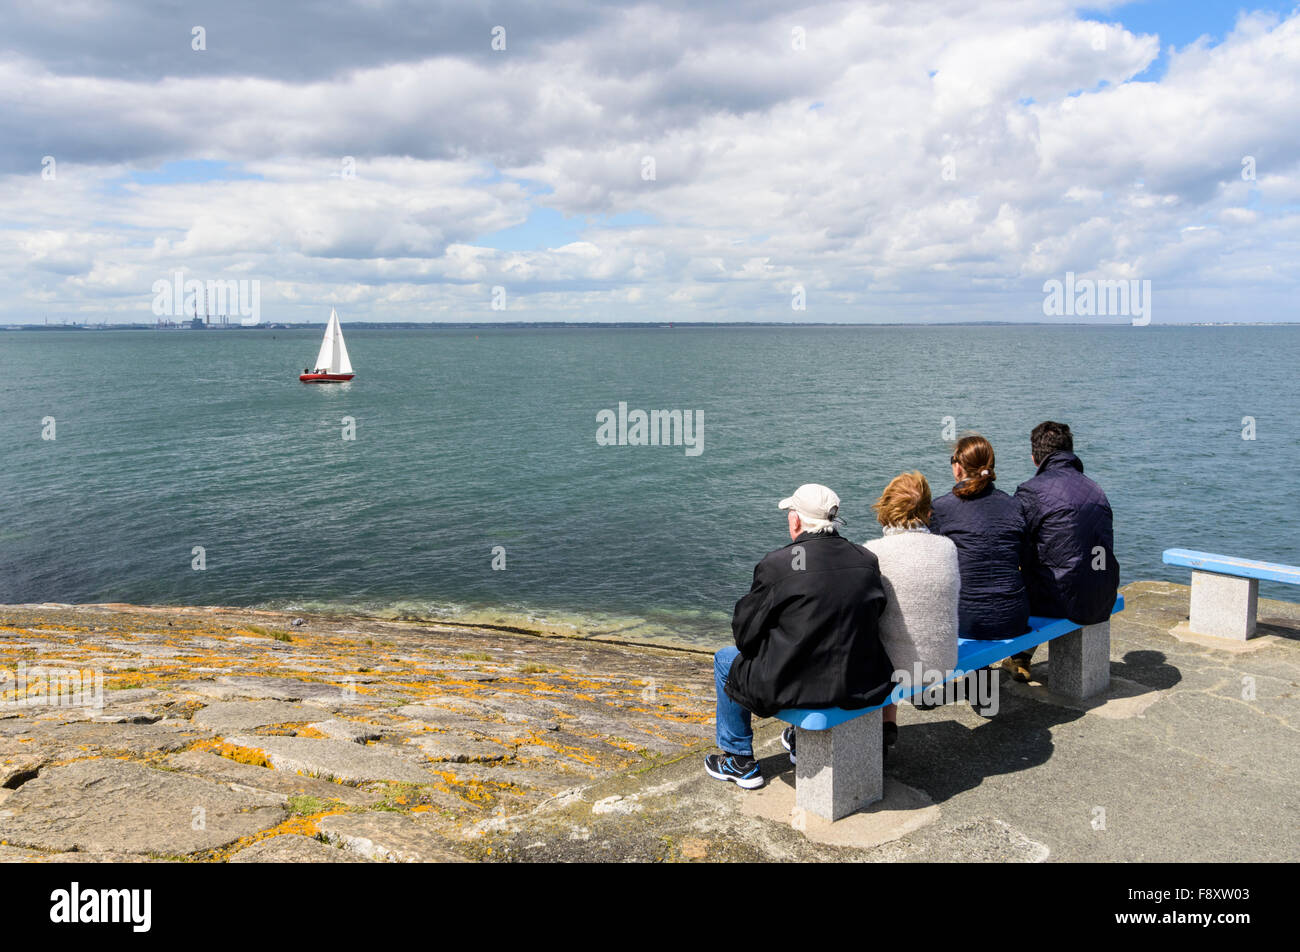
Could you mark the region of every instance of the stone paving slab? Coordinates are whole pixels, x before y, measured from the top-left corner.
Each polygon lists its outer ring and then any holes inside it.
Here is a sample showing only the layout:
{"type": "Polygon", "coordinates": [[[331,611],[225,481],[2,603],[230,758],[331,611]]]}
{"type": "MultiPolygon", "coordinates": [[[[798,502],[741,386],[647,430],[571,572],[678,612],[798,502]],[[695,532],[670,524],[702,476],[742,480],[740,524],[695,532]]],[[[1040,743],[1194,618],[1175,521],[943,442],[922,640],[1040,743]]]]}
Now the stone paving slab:
{"type": "Polygon", "coordinates": [[[452,850],[446,837],[431,830],[417,819],[395,813],[346,814],[326,817],[320,825],[324,837],[339,847],[364,859],[387,862],[413,863],[418,862],[464,862],[463,858],[452,850]]]}
{"type": "Polygon", "coordinates": [[[226,738],[229,744],[261,751],[272,766],[279,770],[350,784],[357,784],[375,781],[389,781],[419,784],[431,783],[436,780],[412,759],[393,753],[376,745],[362,745],[346,741],[326,739],[253,735],[237,735],[226,738]]]}
{"type": "Polygon", "coordinates": [[[0,840],[15,846],[61,852],[119,852],[178,855],[214,849],[279,824],[287,815],[278,798],[118,760],[89,760],[43,769],[38,777],[25,783],[0,808],[0,840]]]}
{"type": "Polygon", "coordinates": [[[0,863],[71,863],[75,864],[98,863],[142,863],[171,862],[171,860],[144,855],[118,852],[64,852],[52,853],[0,845],[0,863]]]}
{"type": "Polygon", "coordinates": [[[353,786],[279,770],[242,763],[208,752],[195,750],[171,755],[164,762],[165,766],[183,773],[227,784],[236,784],[286,797],[295,796],[308,796],[327,801],[336,800],[351,807],[368,807],[383,799],[383,791],[365,791],[353,786]]]}
{"type": "Polygon", "coordinates": [[[14,788],[35,776],[40,768],[49,762],[49,757],[43,754],[26,752],[17,747],[17,752],[9,753],[0,753],[0,789],[14,788]]]}
{"type": "Polygon", "coordinates": [[[374,724],[350,720],[330,719],[325,721],[309,724],[308,728],[330,739],[342,740],[363,744],[369,741],[382,739],[389,731],[374,724]]]}
{"type": "Polygon", "coordinates": [[[121,755],[143,757],[181,750],[211,735],[187,722],[167,724],[159,723],[127,723],[123,724],[84,722],[64,724],[37,721],[29,724],[23,736],[31,738],[30,749],[46,752],[49,757],[96,754],[104,756],[121,755]]]}
{"type": "Polygon", "coordinates": [[[270,725],[297,722],[309,722],[327,717],[329,712],[319,707],[276,700],[250,701],[214,701],[195,713],[192,719],[195,725],[217,732],[233,732],[270,725]]]}
{"type": "Polygon", "coordinates": [[[285,834],[261,840],[235,853],[227,862],[234,863],[363,863],[371,861],[357,853],[326,844],[315,838],[299,834],[285,834]]]}
{"type": "Polygon", "coordinates": [[[425,757],[432,761],[443,761],[459,763],[500,761],[513,754],[513,748],[465,734],[437,733],[426,733],[410,739],[410,744],[417,747],[425,757]]]}

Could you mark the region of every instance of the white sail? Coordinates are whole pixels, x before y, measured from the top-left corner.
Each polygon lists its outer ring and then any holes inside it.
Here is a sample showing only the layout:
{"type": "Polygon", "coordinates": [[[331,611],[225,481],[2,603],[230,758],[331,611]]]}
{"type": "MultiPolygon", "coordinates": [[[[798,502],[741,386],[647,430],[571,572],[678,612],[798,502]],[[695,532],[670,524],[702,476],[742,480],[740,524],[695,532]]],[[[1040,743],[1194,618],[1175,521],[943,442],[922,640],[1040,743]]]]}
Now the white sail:
{"type": "Polygon", "coordinates": [[[316,363],[316,369],[333,374],[349,374],[353,372],[336,312],[332,309],[316,363]]]}
{"type": "Polygon", "coordinates": [[[327,371],[333,362],[335,349],[333,332],[336,325],[336,315],[333,309],[325,330],[322,343],[314,368],[319,371],[327,371]]]}
{"type": "Polygon", "coordinates": [[[335,350],[335,363],[331,365],[331,373],[344,374],[352,374],[353,371],[342,333],[341,326],[335,316],[334,323],[336,345],[335,350]]]}

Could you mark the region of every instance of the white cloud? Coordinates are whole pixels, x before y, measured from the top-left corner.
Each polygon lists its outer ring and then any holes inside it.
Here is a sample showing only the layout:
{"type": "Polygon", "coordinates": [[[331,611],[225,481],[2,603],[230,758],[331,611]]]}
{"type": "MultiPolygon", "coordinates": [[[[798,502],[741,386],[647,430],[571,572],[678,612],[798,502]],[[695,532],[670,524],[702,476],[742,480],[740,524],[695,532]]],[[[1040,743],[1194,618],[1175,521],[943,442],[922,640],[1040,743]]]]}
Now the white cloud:
{"type": "Polygon", "coordinates": [[[958,314],[977,319],[1040,319],[1041,281],[1065,271],[1151,278],[1164,287],[1197,287],[1212,279],[1237,297],[1300,284],[1293,251],[1300,233],[1300,130],[1293,118],[1300,85],[1300,13],[1280,22],[1249,15],[1217,47],[1199,43],[1171,55],[1161,80],[1133,82],[1159,52],[1159,39],[1076,19],[1061,2],[1036,3],[772,6],[747,21],[706,9],[641,6],[608,12],[587,28],[498,57],[448,51],[304,78],[238,74],[158,77],[59,74],[29,53],[0,59],[0,240],[0,321],[30,319],[34,304],[140,320],[153,281],[174,271],[262,278],[264,316],[297,320],[318,317],[323,304],[348,301],[357,319],[566,319],[903,320],[958,314]],[[226,160],[256,179],[141,185],[129,173],[192,158],[226,160]],[[536,250],[496,250],[481,237],[524,224],[542,207],[586,223],[579,235],[538,232],[536,250]],[[504,315],[486,307],[493,285],[511,292],[504,315]],[[593,217],[632,212],[654,222],[623,226],[593,217]],[[789,287],[809,288],[808,311],[791,312],[789,287]],[[39,175],[46,154],[59,161],[53,182],[39,175]],[[793,26],[805,29],[807,49],[791,47],[793,26]],[[1257,180],[1241,178],[1245,155],[1255,162],[1257,180]],[[343,176],[344,156],[355,157],[355,179],[343,176]]]}

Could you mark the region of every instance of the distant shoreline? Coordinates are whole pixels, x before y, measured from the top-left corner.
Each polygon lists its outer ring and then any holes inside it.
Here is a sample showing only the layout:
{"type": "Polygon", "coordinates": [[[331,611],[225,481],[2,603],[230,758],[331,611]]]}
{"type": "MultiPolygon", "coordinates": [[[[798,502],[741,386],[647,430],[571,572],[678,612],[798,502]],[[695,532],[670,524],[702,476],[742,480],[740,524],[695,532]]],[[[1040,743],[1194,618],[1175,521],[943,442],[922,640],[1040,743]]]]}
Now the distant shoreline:
{"type": "MultiPolygon", "coordinates": [[[[1101,322],[1017,321],[881,322],[770,322],[748,321],[724,322],[700,321],[556,322],[551,321],[417,322],[389,322],[353,320],[347,326],[360,330],[388,330],[543,329],[750,328],[771,327],[775,328],[1022,327],[1069,327],[1112,328],[1132,326],[1129,320],[1101,322]]],[[[164,332],[191,330],[188,326],[159,327],[144,323],[96,324],[16,324],[0,325],[2,331],[118,331],[141,330],[164,332]]],[[[326,322],[268,322],[250,326],[236,324],[208,326],[196,329],[214,332],[284,330],[320,330],[326,322]]],[[[1246,321],[1162,323],[1150,325],[1162,327],[1271,327],[1300,325],[1300,321],[1246,321]]]]}

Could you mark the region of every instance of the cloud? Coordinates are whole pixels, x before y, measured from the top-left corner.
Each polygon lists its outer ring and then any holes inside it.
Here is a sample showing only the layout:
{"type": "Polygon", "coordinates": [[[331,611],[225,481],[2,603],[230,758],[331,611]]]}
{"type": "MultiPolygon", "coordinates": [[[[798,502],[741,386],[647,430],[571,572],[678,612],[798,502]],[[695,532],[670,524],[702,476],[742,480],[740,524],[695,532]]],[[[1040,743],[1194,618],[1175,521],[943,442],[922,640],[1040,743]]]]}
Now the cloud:
{"type": "Polygon", "coordinates": [[[1222,42],[1170,51],[1159,81],[1138,80],[1160,53],[1160,37],[1078,17],[1062,2],[1023,0],[986,4],[654,4],[466,9],[378,2],[296,12],[243,3],[201,9],[209,49],[194,52],[180,15],[84,1],[49,17],[19,16],[0,54],[0,322],[30,319],[34,307],[126,321],[147,314],[152,282],[179,269],[204,277],[260,277],[268,319],[314,320],[329,303],[349,302],[352,319],[876,320],[1041,319],[1041,282],[1062,272],[1152,278],[1156,293],[1213,285],[1248,310],[1251,296],[1298,290],[1294,248],[1300,232],[1300,127],[1292,120],[1300,81],[1300,18],[1244,14],[1222,42]],[[567,223],[537,247],[492,247],[492,235],[547,217],[567,223]],[[168,176],[169,162],[219,160],[224,173],[196,180],[168,176]],[[487,306],[493,286],[509,289],[505,312],[487,306]],[[492,51],[489,30],[505,23],[507,50],[492,51]],[[807,311],[790,310],[794,286],[806,289],[807,311]],[[41,177],[43,157],[55,158],[55,177],[41,177]]]}

